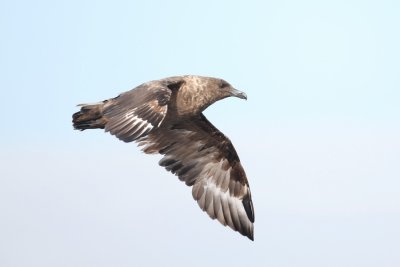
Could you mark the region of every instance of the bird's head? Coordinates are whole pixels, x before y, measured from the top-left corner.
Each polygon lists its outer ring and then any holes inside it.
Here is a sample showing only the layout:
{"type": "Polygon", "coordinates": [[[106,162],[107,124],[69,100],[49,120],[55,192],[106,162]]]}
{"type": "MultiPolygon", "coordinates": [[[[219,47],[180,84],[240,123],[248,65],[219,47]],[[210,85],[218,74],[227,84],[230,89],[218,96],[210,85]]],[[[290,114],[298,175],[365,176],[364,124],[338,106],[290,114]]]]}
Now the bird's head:
{"type": "Polygon", "coordinates": [[[214,102],[222,99],[228,97],[232,97],[230,96],[236,97],[247,100],[247,95],[243,92],[236,89],[228,82],[222,79],[211,77],[200,76],[194,75],[188,75],[184,77],[184,83],[182,84],[187,84],[191,91],[197,91],[197,93],[203,96],[207,96],[209,102],[214,102]]]}
{"type": "Polygon", "coordinates": [[[243,92],[236,89],[229,83],[226,81],[222,79],[209,77],[204,77],[202,78],[206,81],[203,85],[203,95],[206,95],[205,99],[206,99],[205,105],[204,108],[205,108],[215,102],[228,97],[236,97],[247,100],[247,95],[243,92]]]}
{"type": "MultiPolygon", "coordinates": [[[[182,94],[180,99],[185,107],[190,106],[191,113],[196,113],[201,112],[209,106],[219,100],[232,96],[237,97],[243,99],[247,99],[246,94],[236,89],[230,84],[223,79],[193,75],[184,76],[184,82],[181,87],[182,94]]],[[[182,111],[184,108],[181,108],[182,111]]]]}
{"type": "Polygon", "coordinates": [[[217,88],[215,89],[218,93],[216,94],[222,97],[218,99],[217,100],[232,96],[247,100],[247,95],[243,92],[236,89],[230,84],[224,80],[222,79],[217,79],[215,86],[217,88]]]}

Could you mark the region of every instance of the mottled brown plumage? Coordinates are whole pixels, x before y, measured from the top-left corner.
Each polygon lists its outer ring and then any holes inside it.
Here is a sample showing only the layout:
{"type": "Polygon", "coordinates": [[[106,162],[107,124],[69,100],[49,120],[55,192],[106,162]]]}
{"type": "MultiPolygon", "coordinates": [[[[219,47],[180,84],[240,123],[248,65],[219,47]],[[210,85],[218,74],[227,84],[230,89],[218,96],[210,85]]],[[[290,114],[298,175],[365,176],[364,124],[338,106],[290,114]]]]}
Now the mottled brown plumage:
{"type": "Polygon", "coordinates": [[[244,171],[237,154],[230,140],[209,122],[201,112],[211,104],[221,99],[231,96],[246,98],[245,94],[235,89],[228,83],[221,79],[191,75],[185,76],[172,77],[145,83],[112,99],[95,104],[87,104],[81,105],[81,110],[73,115],[73,124],[75,129],[81,130],[97,128],[101,128],[125,142],[137,141],[145,153],[159,153],[164,155],[159,164],[174,174],[187,185],[192,187],[192,195],[202,210],[206,212],[212,219],[216,219],[221,223],[228,226],[253,240],[253,234],[254,212],[249,185],[244,171]]]}

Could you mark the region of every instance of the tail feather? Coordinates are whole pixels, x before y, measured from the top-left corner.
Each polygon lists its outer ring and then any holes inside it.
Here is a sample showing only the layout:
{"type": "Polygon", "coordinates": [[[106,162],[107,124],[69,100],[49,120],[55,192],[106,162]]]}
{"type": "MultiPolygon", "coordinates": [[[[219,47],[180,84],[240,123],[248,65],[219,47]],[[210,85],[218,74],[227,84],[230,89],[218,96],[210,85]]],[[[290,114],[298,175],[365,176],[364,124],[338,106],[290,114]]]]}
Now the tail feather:
{"type": "Polygon", "coordinates": [[[100,129],[104,129],[105,125],[107,121],[103,116],[103,107],[105,102],[94,104],[82,104],[77,106],[81,106],[81,110],[73,114],[72,119],[74,129],[78,130],[95,129],[99,128],[100,129]]]}

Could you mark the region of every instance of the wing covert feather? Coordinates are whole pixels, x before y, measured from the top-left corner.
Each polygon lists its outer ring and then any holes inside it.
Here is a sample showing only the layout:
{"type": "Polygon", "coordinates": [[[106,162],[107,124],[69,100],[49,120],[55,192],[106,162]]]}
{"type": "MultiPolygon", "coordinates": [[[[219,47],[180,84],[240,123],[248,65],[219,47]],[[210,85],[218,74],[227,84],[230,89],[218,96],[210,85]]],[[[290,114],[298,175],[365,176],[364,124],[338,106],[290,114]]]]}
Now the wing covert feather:
{"type": "Polygon", "coordinates": [[[176,175],[182,181],[192,188],[192,195],[200,207],[204,211],[213,219],[217,219],[221,224],[226,225],[253,240],[253,234],[254,212],[249,185],[244,171],[237,154],[230,140],[219,131],[201,114],[198,119],[174,122],[167,122],[144,138],[138,140],[143,147],[143,151],[147,153],[159,153],[164,155],[159,164],[176,175]]]}

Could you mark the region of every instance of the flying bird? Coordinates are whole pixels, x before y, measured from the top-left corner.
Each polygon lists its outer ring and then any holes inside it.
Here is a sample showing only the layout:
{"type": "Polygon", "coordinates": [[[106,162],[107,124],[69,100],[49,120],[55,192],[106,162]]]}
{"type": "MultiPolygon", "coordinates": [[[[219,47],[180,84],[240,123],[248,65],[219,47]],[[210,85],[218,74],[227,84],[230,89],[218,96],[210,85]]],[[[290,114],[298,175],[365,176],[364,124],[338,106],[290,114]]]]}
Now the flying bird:
{"type": "Polygon", "coordinates": [[[200,207],[204,211],[213,219],[217,219],[222,225],[227,226],[254,241],[253,229],[254,212],[249,184],[237,153],[230,140],[206,119],[202,112],[209,106],[219,100],[232,96],[247,100],[246,94],[234,88],[226,81],[216,78],[191,75],[173,77],[147,82],[114,98],[93,104],[80,104],[80,110],[73,115],[73,126],[75,130],[97,129],[103,129],[124,142],[137,142],[145,153],[152,154],[158,153],[164,156],[158,163],[174,174],[187,185],[192,187],[192,195],[200,207]]]}

